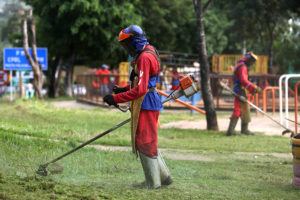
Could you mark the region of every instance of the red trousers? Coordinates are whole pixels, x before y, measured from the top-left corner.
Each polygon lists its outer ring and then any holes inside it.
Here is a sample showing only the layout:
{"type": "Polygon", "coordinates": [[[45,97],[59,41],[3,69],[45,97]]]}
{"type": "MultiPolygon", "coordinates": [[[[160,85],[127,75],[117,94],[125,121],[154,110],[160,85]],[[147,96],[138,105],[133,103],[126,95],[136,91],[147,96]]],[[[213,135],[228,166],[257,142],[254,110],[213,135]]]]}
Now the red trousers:
{"type": "Polygon", "coordinates": [[[235,97],[234,100],[234,109],[231,117],[234,118],[240,117],[241,115],[241,108],[240,101],[238,97],[235,97]]]}
{"type": "Polygon", "coordinates": [[[139,115],[139,119],[136,134],[136,138],[135,140],[137,148],[139,151],[148,156],[151,157],[157,156],[158,143],[157,140],[157,124],[159,115],[159,111],[143,110],[141,110],[139,115]]]}

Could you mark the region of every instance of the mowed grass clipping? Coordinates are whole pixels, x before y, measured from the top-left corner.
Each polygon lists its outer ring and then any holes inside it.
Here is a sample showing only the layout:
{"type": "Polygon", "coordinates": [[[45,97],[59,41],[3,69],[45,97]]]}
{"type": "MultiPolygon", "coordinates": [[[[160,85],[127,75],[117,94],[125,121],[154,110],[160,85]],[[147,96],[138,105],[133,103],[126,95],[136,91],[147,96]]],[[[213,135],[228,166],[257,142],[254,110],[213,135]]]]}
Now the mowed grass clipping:
{"type": "MultiPolygon", "coordinates": [[[[130,151],[105,151],[90,147],[85,147],[58,162],[64,169],[63,173],[44,177],[35,174],[35,170],[42,164],[62,154],[94,136],[129,118],[129,113],[123,113],[99,108],[93,109],[57,109],[46,102],[34,101],[19,101],[12,104],[8,103],[0,103],[1,118],[0,141],[0,199],[297,199],[300,194],[300,190],[292,185],[292,160],[290,156],[289,138],[257,135],[256,136],[226,137],[224,132],[201,131],[197,130],[159,129],[159,146],[164,149],[163,154],[175,183],[160,190],[147,190],[139,184],[144,180],[142,168],[140,163],[130,151]],[[170,154],[174,155],[172,160],[166,156],[170,154]]],[[[129,124],[111,133],[98,140],[96,144],[130,146],[129,124]]],[[[172,114],[164,113],[160,116],[162,122],[172,121],[172,114]]],[[[176,120],[202,118],[185,114],[181,118],[177,115],[176,120]]]]}

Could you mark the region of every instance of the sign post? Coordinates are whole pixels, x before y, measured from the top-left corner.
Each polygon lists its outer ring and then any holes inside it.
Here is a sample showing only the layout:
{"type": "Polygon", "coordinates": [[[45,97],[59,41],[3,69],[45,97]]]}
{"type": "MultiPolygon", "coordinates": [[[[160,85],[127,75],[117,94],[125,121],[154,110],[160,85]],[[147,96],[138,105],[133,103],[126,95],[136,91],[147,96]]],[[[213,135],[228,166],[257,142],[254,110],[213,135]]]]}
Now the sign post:
{"type": "Polygon", "coordinates": [[[10,101],[14,100],[13,99],[12,94],[12,70],[10,70],[10,75],[11,79],[10,84],[10,101]]]}
{"type": "MultiPolygon", "coordinates": [[[[3,66],[4,70],[10,70],[10,74],[12,78],[12,70],[32,70],[32,66],[29,63],[27,59],[23,48],[4,48],[3,53],[3,66]]],[[[37,58],[41,65],[43,71],[47,70],[48,65],[47,54],[47,48],[37,48],[37,58]]],[[[12,82],[11,80],[10,89],[10,99],[12,102],[12,82]]],[[[29,52],[32,57],[32,50],[33,49],[29,48],[29,52]]]]}

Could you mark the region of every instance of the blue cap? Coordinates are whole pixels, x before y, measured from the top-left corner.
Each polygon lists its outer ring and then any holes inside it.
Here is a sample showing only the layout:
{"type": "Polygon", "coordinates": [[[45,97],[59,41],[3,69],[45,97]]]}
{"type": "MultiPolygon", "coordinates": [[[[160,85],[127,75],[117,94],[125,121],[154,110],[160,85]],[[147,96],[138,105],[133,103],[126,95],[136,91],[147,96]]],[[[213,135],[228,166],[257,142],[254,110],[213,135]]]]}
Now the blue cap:
{"type": "Polygon", "coordinates": [[[105,64],[101,64],[103,65],[101,67],[105,69],[109,69],[109,66],[105,64]]]}

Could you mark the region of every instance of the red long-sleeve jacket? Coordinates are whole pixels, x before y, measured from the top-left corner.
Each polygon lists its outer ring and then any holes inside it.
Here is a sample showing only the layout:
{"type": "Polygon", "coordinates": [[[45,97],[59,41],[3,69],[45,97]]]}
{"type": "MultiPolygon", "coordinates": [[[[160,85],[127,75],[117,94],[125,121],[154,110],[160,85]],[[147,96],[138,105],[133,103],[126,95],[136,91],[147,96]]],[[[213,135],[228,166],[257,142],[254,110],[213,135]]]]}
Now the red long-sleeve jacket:
{"type": "Polygon", "coordinates": [[[246,89],[251,92],[254,92],[255,90],[256,85],[249,81],[248,78],[248,71],[247,66],[243,63],[245,62],[241,61],[235,66],[234,71],[234,92],[238,92],[240,91],[240,87],[241,85],[246,89]]]}
{"type": "MultiPolygon", "coordinates": [[[[148,52],[143,52],[138,58],[136,62],[138,69],[139,73],[138,74],[138,85],[135,87],[123,93],[121,93],[114,95],[114,99],[115,103],[119,103],[128,102],[138,98],[146,94],[147,93],[148,83],[149,77],[151,77],[157,74],[158,70],[159,64],[156,58],[152,53],[148,52]]],[[[154,48],[149,45],[149,46],[146,47],[146,49],[150,49],[154,51],[154,48]]],[[[125,88],[129,89],[129,85],[125,88]]]]}

